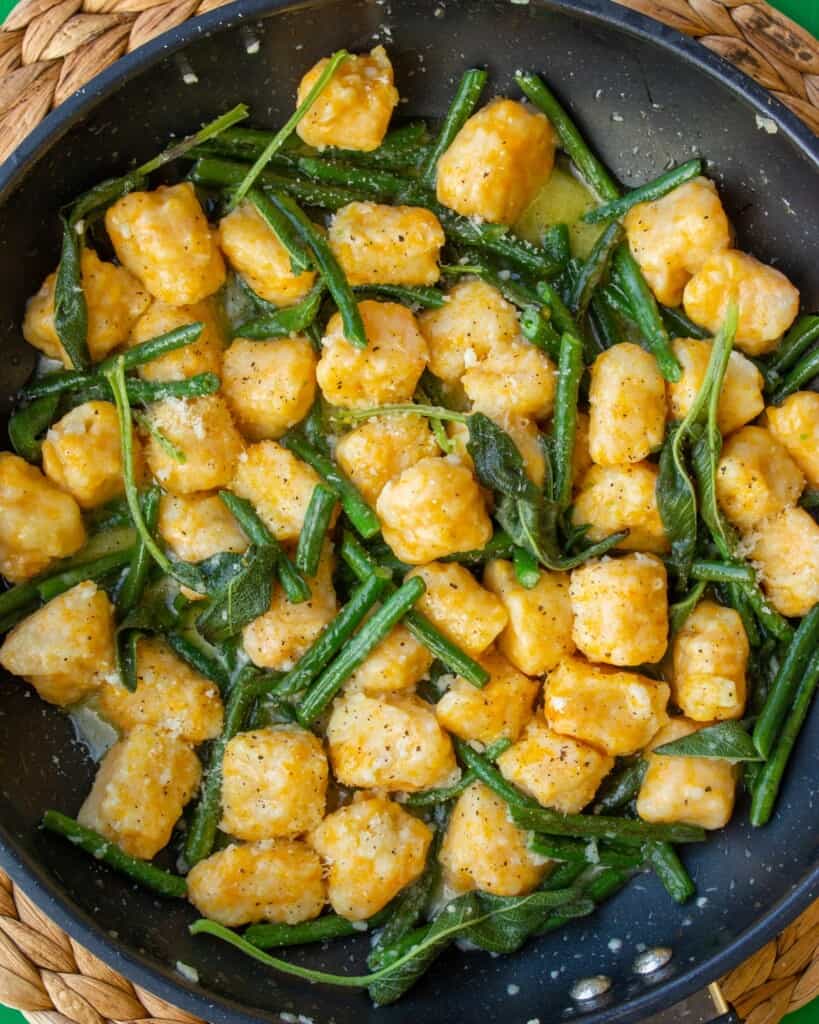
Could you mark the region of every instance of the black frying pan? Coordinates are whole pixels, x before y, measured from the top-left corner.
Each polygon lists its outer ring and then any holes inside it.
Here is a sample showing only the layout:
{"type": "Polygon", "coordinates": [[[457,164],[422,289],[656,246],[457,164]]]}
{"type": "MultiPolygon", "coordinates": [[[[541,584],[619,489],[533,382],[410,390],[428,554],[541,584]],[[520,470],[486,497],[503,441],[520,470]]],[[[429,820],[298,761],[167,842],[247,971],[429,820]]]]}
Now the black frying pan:
{"type": "MultiPolygon", "coordinates": [[[[360,51],[383,39],[394,62],[406,113],[441,116],[462,69],[487,64],[496,91],[512,91],[515,68],[540,70],[566,100],[605,161],[626,184],[639,183],[697,152],[709,159],[741,246],[778,265],[800,287],[806,309],[819,308],[819,143],[793,116],[744,76],[675,32],[603,0],[317,0],[290,5],[272,0],[244,0],[175,30],[118,63],[44,122],[0,172],[0,340],[3,356],[0,414],[34,363],[19,330],[25,301],[58,259],[57,211],[61,204],[92,184],[156,153],[171,133],[186,133],[240,100],[249,101],[256,124],[278,126],[292,108],[295,82],[317,58],[343,45],[360,51]]],[[[93,768],[64,716],[40,703],[24,684],[5,678],[0,685],[0,863],[59,924],[114,967],[169,1000],[214,1022],[276,1020],[281,1012],[306,1015],[319,1024],[553,1022],[580,1015],[568,992],[576,978],[609,974],[613,988],[583,1018],[590,1023],[637,1021],[676,1002],[746,957],[819,895],[815,799],[819,777],[819,714],[814,714],[798,746],[772,824],[752,834],[741,810],[732,826],[709,843],[684,852],[702,899],[682,908],[675,906],[652,876],[641,876],[599,913],[506,959],[449,951],[403,1002],[376,1012],[365,996],[273,975],[221,944],[186,934],[193,908],[152,898],[55,838],[37,832],[38,817],[49,805],[74,814],[91,783],[93,768]],[[645,979],[631,970],[639,946],[670,946],[674,955],[665,970],[645,979]],[[201,982],[194,986],[173,970],[177,960],[197,968],[201,982]]],[[[362,963],[366,938],[290,956],[333,971],[351,971],[362,963]]]]}

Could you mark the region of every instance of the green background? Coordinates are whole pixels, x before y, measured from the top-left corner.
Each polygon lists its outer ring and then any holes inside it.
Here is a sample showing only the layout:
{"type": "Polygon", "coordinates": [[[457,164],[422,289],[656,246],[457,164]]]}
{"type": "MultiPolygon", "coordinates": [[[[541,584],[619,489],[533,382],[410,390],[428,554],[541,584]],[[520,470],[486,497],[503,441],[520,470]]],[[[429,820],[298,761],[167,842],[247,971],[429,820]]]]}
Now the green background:
{"type": "MultiPolygon", "coordinates": [[[[819,0],[771,0],[774,6],[801,24],[815,35],[819,36],[819,0]]],[[[786,1018],[787,1024],[819,1024],[819,999],[812,1004],[786,1018]]],[[[0,1024],[24,1024],[21,1015],[0,1005],[0,1024]]],[[[4,18],[15,5],[16,0],[0,0],[0,19],[4,18]]]]}

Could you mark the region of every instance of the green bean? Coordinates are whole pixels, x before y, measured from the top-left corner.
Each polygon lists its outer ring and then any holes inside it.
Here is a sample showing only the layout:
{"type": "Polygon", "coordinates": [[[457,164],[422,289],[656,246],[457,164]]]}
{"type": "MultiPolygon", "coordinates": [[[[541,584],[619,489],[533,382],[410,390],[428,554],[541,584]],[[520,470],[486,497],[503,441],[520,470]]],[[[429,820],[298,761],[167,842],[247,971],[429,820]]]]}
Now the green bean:
{"type": "Polygon", "coordinates": [[[537,283],[537,293],[551,313],[551,323],[561,335],[568,333],[579,336],[579,331],[577,323],[571,312],[564,302],[556,288],[548,282],[542,281],[537,283]]]}
{"type": "Polygon", "coordinates": [[[62,348],[75,369],[87,369],[91,362],[87,343],[88,327],[88,314],[82,279],[81,254],[81,239],[74,227],[61,217],[63,231],[61,254],[54,283],[53,308],[53,326],[62,348]]]}
{"type": "Polygon", "coordinates": [[[298,541],[295,562],[296,570],[309,577],[316,575],[323,545],[337,501],[337,492],[321,482],[314,487],[306,512],[298,541]]]}
{"type": "Polygon", "coordinates": [[[819,489],[808,488],[803,492],[798,504],[806,510],[814,512],[819,510],[819,489]]]}
{"type": "Polygon", "coordinates": [[[793,636],[793,630],[787,620],[770,605],[759,587],[758,583],[754,582],[753,584],[741,584],[744,599],[766,631],[783,643],[790,642],[793,636]]]}
{"type": "Polygon", "coordinates": [[[443,557],[440,561],[449,562],[457,562],[462,564],[481,565],[496,558],[509,559],[513,557],[515,545],[511,537],[504,530],[496,529],[492,537],[483,548],[454,553],[443,557]]]}
{"type": "Polygon", "coordinates": [[[302,240],[295,233],[292,226],[279,210],[260,189],[253,188],[248,191],[248,199],[255,208],[273,234],[289,255],[291,270],[294,275],[310,270],[312,266],[312,260],[302,240]]]}
{"type": "Polygon", "coordinates": [[[64,837],[93,857],[145,887],[163,896],[182,898],[187,894],[187,886],[184,878],[158,868],[149,862],[132,857],[115,844],[98,833],[81,825],[75,820],[57,811],[47,810],[42,818],[42,828],[64,837]]]}
{"type": "MultiPolygon", "coordinates": [[[[266,191],[273,189],[284,192],[305,205],[320,207],[331,210],[336,210],[352,202],[365,200],[371,197],[365,192],[326,185],[295,177],[266,170],[259,177],[259,186],[266,191]]],[[[248,165],[215,157],[201,157],[189,172],[190,179],[196,184],[206,187],[228,187],[241,183],[246,173],[248,165]]]]}
{"type": "Polygon", "coordinates": [[[84,565],[56,574],[37,584],[37,591],[40,598],[43,602],[47,602],[70,589],[78,584],[87,580],[97,580],[128,565],[133,558],[134,548],[110,553],[84,565]]]}
{"type": "Polygon", "coordinates": [[[602,164],[593,154],[568,114],[542,80],[536,74],[517,72],[515,76],[518,85],[531,102],[548,117],[559,137],[562,147],[574,163],[585,180],[601,200],[610,201],[620,198],[620,190],[602,164]]]}
{"type": "Polygon", "coordinates": [[[460,761],[464,764],[474,773],[477,778],[505,800],[510,807],[516,806],[523,807],[539,807],[540,805],[514,786],[506,781],[499,771],[488,760],[459,738],[453,737],[456,753],[460,761]]]}
{"type": "MultiPolygon", "coordinates": [[[[195,343],[201,335],[205,325],[201,322],[193,322],[167,332],[127,349],[121,356],[126,371],[148,363],[163,355],[195,343]]],[[[104,360],[95,367],[94,374],[101,377],[113,367],[115,359],[120,357],[116,356],[104,360]]]]}
{"type": "Polygon", "coordinates": [[[787,333],[778,347],[772,354],[772,359],[768,366],[769,371],[774,374],[780,376],[796,362],[802,355],[819,337],[819,315],[804,315],[797,320],[787,333]]]}
{"type": "Polygon", "coordinates": [[[224,665],[203,648],[205,641],[200,644],[183,633],[172,630],[165,634],[165,639],[169,645],[181,659],[191,666],[195,671],[214,682],[223,694],[227,692],[230,687],[230,674],[224,665]]]}
{"type": "Polygon", "coordinates": [[[703,597],[708,585],[706,581],[700,580],[679,600],[669,605],[668,613],[669,631],[671,636],[676,635],[683,627],[689,617],[703,597]]]}
{"type": "Polygon", "coordinates": [[[574,883],[587,871],[588,865],[585,861],[561,861],[538,888],[544,891],[551,891],[574,887],[574,883]]]}
{"type": "Polygon", "coordinates": [[[298,160],[298,168],[310,178],[323,184],[338,185],[365,192],[376,194],[379,199],[391,199],[399,196],[410,183],[407,179],[389,171],[334,162],[323,159],[307,157],[298,160]]]}
{"type": "Polygon", "coordinates": [[[247,665],[233,684],[227,700],[222,732],[211,748],[209,762],[202,781],[199,797],[187,832],[184,849],[185,861],[190,868],[209,855],[213,847],[221,811],[222,766],[225,750],[230,740],[241,730],[255,696],[252,684],[255,668],[247,665]]]}
{"type": "Polygon", "coordinates": [[[85,513],[84,518],[86,528],[89,533],[103,532],[115,527],[130,525],[131,520],[127,502],[124,497],[118,497],[85,513]]]}
{"type": "Polygon", "coordinates": [[[411,287],[407,286],[383,284],[373,284],[354,287],[354,292],[357,296],[362,295],[373,295],[390,299],[412,307],[427,309],[437,309],[443,307],[446,303],[446,299],[442,292],[433,287],[417,286],[411,287]]]}
{"type": "Polygon", "coordinates": [[[568,263],[571,257],[569,226],[565,223],[557,223],[549,226],[543,233],[541,240],[542,247],[552,260],[562,268],[568,263]]]}
{"type": "Polygon", "coordinates": [[[690,577],[697,580],[720,583],[753,583],[756,578],[753,568],[745,563],[731,563],[698,559],[691,564],[690,577]]]}
{"type": "Polygon", "coordinates": [[[646,860],[660,880],[668,893],[675,902],[682,904],[692,897],[696,891],[696,887],[674,848],[668,841],[653,841],[645,843],[642,849],[646,860]]]}
{"type": "Polygon", "coordinates": [[[313,683],[298,707],[298,717],[301,724],[307,727],[321,715],[349,676],[384,638],[426,590],[424,582],[420,577],[412,577],[393,593],[351,639],[347,645],[313,683]]]}
{"type": "Polygon", "coordinates": [[[584,370],[583,345],[578,336],[568,331],[562,334],[551,440],[551,452],[553,463],[553,498],[559,509],[567,509],[571,502],[574,451],[580,383],[584,370]]]}
{"type": "Polygon", "coordinates": [[[540,568],[536,558],[526,549],[516,546],[513,552],[513,562],[516,579],[525,589],[533,589],[538,583],[540,579],[540,568]]]}
{"type": "Polygon", "coordinates": [[[296,924],[270,923],[254,924],[247,928],[242,937],[259,949],[266,949],[316,943],[359,934],[375,929],[385,922],[389,911],[385,909],[364,922],[354,922],[334,914],[327,914],[315,919],[296,924]]]}
{"type": "Polygon", "coordinates": [[[787,397],[814,379],[819,373],[819,346],[804,356],[787,374],[772,395],[770,400],[772,404],[777,405],[784,401],[787,397]]]}
{"type": "Polygon", "coordinates": [[[441,266],[442,272],[448,275],[472,275],[480,277],[496,289],[510,302],[521,310],[525,310],[534,306],[541,309],[545,304],[538,292],[512,276],[496,270],[486,259],[480,251],[467,250],[459,262],[441,266]]]}
{"type": "Polygon", "coordinates": [[[613,272],[619,285],[627,297],[635,321],[649,349],[654,355],[663,376],[672,383],[679,381],[682,371],[679,363],[670,345],[669,337],[659,313],[657,304],[627,243],[621,243],[616,249],[613,256],[613,272]]]}
{"type": "Polygon", "coordinates": [[[203,143],[217,136],[248,116],[248,109],[245,104],[240,103],[193,134],[184,138],[168,147],[159,154],[136,169],[136,174],[145,177],[157,170],[161,167],[185,154],[193,147],[203,143]]]}
{"type": "MultiPolygon", "coordinates": [[[[125,389],[130,403],[147,405],[170,398],[188,398],[201,397],[213,394],[220,389],[220,379],[216,374],[204,372],[183,380],[147,381],[131,377],[125,379],[125,389]]],[[[82,402],[97,400],[112,401],[112,392],[107,380],[92,380],[75,395],[82,402]]]]}
{"type": "Polygon", "coordinates": [[[641,851],[633,847],[620,848],[615,846],[584,842],[576,839],[539,835],[530,840],[529,849],[536,854],[555,860],[586,865],[598,865],[622,868],[633,868],[640,867],[646,859],[641,851]]]}
{"type": "Polygon", "coordinates": [[[22,401],[33,401],[43,397],[57,395],[70,390],[78,388],[93,381],[93,375],[84,371],[66,370],[46,374],[36,379],[21,390],[18,397],[22,401]]]}
{"type": "Polygon", "coordinates": [[[573,287],[571,297],[568,304],[575,316],[581,317],[585,314],[595,291],[602,281],[615,249],[622,242],[623,230],[620,224],[616,222],[609,225],[596,241],[589,255],[582,265],[573,287]]]}
{"type": "Polygon", "coordinates": [[[758,622],[751,604],[748,599],[746,589],[734,583],[729,583],[716,588],[723,603],[732,608],[739,614],[751,648],[759,647],[762,642],[758,622]]]}
{"type": "Polygon", "coordinates": [[[295,694],[309,686],[348,640],[387,587],[388,579],[382,574],[371,573],[355,590],[347,603],[340,612],[326,627],[295,664],[274,687],[276,696],[287,696],[295,694]]]}
{"type": "Polygon", "coordinates": [[[620,341],[620,334],[619,327],[610,308],[600,293],[596,292],[591,299],[588,312],[589,321],[594,341],[594,348],[590,344],[585,354],[586,363],[591,364],[599,353],[608,349],[620,341]]]}
{"type": "Polygon", "coordinates": [[[753,826],[758,827],[765,825],[770,819],[788,761],[808,713],[819,679],[819,650],[816,650],[804,669],[804,673],[795,691],[791,707],[776,743],[757,777],[752,796],[750,819],[753,826]]]}
{"type": "Polygon", "coordinates": [[[481,69],[469,69],[463,75],[442,124],[437,138],[430,152],[421,167],[421,181],[430,189],[435,188],[437,165],[439,160],[452,143],[455,137],[473,112],[479,100],[488,76],[486,71],[481,69]]]}
{"type": "Polygon", "coordinates": [[[312,467],[337,494],[345,513],[354,527],[365,539],[375,536],[380,530],[380,524],[374,512],[365,501],[358,490],[341,472],[331,459],[314,449],[301,437],[294,433],[288,433],[279,441],[302,460],[312,467]]]}
{"type": "Polygon", "coordinates": [[[794,695],[809,659],[819,643],[819,602],[801,621],[781,663],[764,706],[756,722],[753,733],[754,742],[759,753],[766,759],[770,757],[788,708],[793,704],[794,695]]]}
{"type": "MultiPolygon", "coordinates": [[[[123,617],[136,607],[141,598],[153,560],[142,540],[138,538],[134,550],[130,565],[117,595],[116,604],[119,615],[123,617]]],[[[161,493],[158,487],[151,487],[146,493],[143,500],[143,515],[147,528],[153,533],[156,529],[158,519],[161,493]]]]}
{"type": "Polygon", "coordinates": [[[41,442],[39,438],[48,428],[55,418],[59,401],[59,394],[52,394],[36,399],[23,408],[16,409],[9,419],[7,430],[10,442],[16,453],[31,463],[39,461],[41,453],[41,442]]]}
{"type": "Polygon", "coordinates": [[[137,189],[143,189],[146,185],[146,177],[137,171],[135,171],[120,177],[104,180],[80,196],[71,207],[68,224],[75,228],[92,213],[96,213],[103,207],[107,207],[123,196],[137,189]]]}
{"type": "Polygon", "coordinates": [[[621,809],[632,801],[638,795],[647,766],[647,762],[643,758],[639,757],[634,760],[626,763],[606,779],[598,794],[594,804],[594,811],[608,813],[621,809]]]}
{"type": "Polygon", "coordinates": [[[550,320],[545,317],[542,309],[532,304],[523,309],[519,316],[520,332],[534,345],[545,352],[556,361],[559,357],[560,347],[560,336],[552,326],[550,320]]]}
{"type": "MultiPolygon", "coordinates": [[[[407,795],[404,801],[405,806],[421,807],[432,806],[447,803],[461,795],[466,789],[476,781],[478,777],[472,769],[466,769],[457,782],[446,787],[425,790],[407,795]]],[[[486,760],[493,762],[512,745],[512,741],[504,737],[485,747],[483,755],[486,760]]]]}
{"type": "Polygon", "coordinates": [[[682,309],[659,305],[660,315],[671,338],[691,338],[702,340],[710,338],[712,334],[689,319],[682,309]]]}
{"type": "MultiPolygon", "coordinates": [[[[600,872],[581,890],[583,897],[590,899],[596,904],[600,904],[612,896],[630,880],[631,873],[620,868],[609,867],[600,872]]],[[[558,912],[547,919],[544,923],[534,934],[540,936],[561,928],[571,921],[571,917],[563,916],[558,912]]]]}
{"type": "Polygon", "coordinates": [[[660,175],[645,185],[635,188],[619,199],[614,199],[583,214],[582,219],[585,223],[592,224],[621,217],[637,204],[660,199],[681,185],[699,176],[702,172],[702,162],[698,159],[692,159],[660,175]]]}

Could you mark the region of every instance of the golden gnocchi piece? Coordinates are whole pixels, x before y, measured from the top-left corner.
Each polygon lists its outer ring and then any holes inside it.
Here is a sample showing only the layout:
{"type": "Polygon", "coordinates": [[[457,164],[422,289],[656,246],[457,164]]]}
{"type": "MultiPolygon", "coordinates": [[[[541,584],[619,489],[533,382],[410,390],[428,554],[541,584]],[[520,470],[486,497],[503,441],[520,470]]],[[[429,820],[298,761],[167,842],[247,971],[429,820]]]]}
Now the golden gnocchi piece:
{"type": "Polygon", "coordinates": [[[448,689],[434,707],[439,723],[448,731],[467,741],[476,741],[487,744],[502,738],[516,740],[531,717],[533,705],[540,688],[539,682],[529,678],[519,671],[500,654],[491,650],[478,660],[490,675],[490,679],[481,689],[459,677],[453,677],[448,689]]]}
{"type": "Polygon", "coordinates": [[[414,637],[404,625],[399,622],[374,649],[366,659],[350,676],[345,687],[348,692],[361,690],[368,694],[373,695],[411,689],[426,675],[434,659],[430,651],[414,637]]]}
{"type": "Polygon", "coordinates": [[[126,689],[119,680],[103,682],[96,698],[95,705],[101,716],[121,733],[126,734],[141,725],[168,732],[187,743],[198,744],[216,737],[221,733],[223,718],[222,702],[217,687],[174,654],[170,646],[158,637],[142,636],[137,642],[136,672],[137,686],[133,692],[126,689]]]}
{"type": "Polygon", "coordinates": [[[625,216],[623,221],[631,251],[658,301],[673,308],[681,304],[684,288],[692,275],[699,271],[710,256],[730,247],[733,233],[713,182],[703,177],[699,177],[674,189],[660,199],[636,204],[625,216]]]}
{"type": "Polygon", "coordinates": [[[764,590],[772,606],[784,616],[805,616],[819,600],[819,525],[805,509],[791,507],[762,522],[746,540],[750,559],[759,570],[764,590]]]}
{"type": "Polygon", "coordinates": [[[497,595],[506,609],[509,621],[498,638],[498,648],[512,664],[527,675],[540,676],[556,666],[563,656],[573,653],[575,646],[572,636],[573,619],[569,592],[569,574],[541,569],[539,582],[529,590],[518,582],[512,562],[496,559],[487,563],[483,577],[484,586],[497,595]]]}
{"type": "Polygon", "coordinates": [[[410,401],[427,362],[427,346],[413,313],[405,307],[396,303],[365,300],[358,304],[368,342],[367,348],[357,349],[344,336],[341,316],[338,312],[330,318],[322,342],[322,353],[316,371],[319,386],[326,400],[334,406],[363,407],[410,401]]]}
{"type": "Polygon", "coordinates": [[[579,813],[591,802],[601,782],[614,766],[613,758],[578,740],[553,732],[540,715],[536,717],[528,725],[522,737],[498,758],[497,764],[503,776],[545,807],[567,814],[579,813]]]}
{"type": "Polygon", "coordinates": [[[785,508],[796,503],[805,485],[805,479],[801,471],[784,447],[769,431],[757,426],[746,426],[727,439],[723,447],[716,474],[716,494],[720,507],[731,522],[742,530],[750,530],[756,527],[763,518],[777,514],[785,508]]]}
{"type": "Polygon", "coordinates": [[[376,504],[384,538],[400,560],[413,565],[424,564],[454,553],[482,547],[492,535],[492,525],[476,480],[468,468],[449,458],[424,458],[385,484],[376,504]]]}
{"type": "Polygon", "coordinates": [[[799,391],[790,395],[781,405],[767,407],[766,418],[768,430],[784,447],[790,456],[804,474],[810,487],[819,489],[819,393],[812,391],[799,391]]]}
{"type": "Polygon", "coordinates": [[[158,533],[180,560],[197,563],[223,552],[242,553],[248,548],[248,540],[231,513],[216,494],[199,492],[185,495],[163,494],[160,500],[158,523],[158,533]]]}
{"type": "Polygon", "coordinates": [[[546,873],[548,862],[528,850],[528,834],[512,822],[505,802],[481,782],[474,782],[459,797],[451,813],[439,856],[446,882],[458,892],[479,890],[500,896],[522,896],[535,889],[546,873]]]}
{"type": "MultiPolygon", "coordinates": [[[[648,766],[637,798],[637,813],[642,820],[655,823],[683,823],[710,829],[723,828],[729,821],[733,811],[739,768],[726,761],[702,758],[665,756],[650,752],[647,758],[648,766]]],[[[653,748],[696,732],[703,725],[676,717],[658,732],[652,743],[653,748]]]]}
{"type": "Polygon", "coordinates": [[[134,325],[127,342],[127,347],[131,348],[166,333],[194,323],[202,323],[202,331],[197,340],[188,345],[164,354],[138,367],[137,372],[142,379],[150,381],[182,380],[204,373],[221,374],[222,355],[225,345],[223,329],[213,300],[205,300],[194,305],[176,306],[155,300],[134,325]]]}
{"type": "Polygon", "coordinates": [[[119,846],[130,856],[150,860],[169,843],[173,829],[185,806],[197,791],[201,775],[200,763],[192,747],[170,733],[140,724],[110,749],[101,762],[91,791],[80,809],[77,819],[81,824],[98,832],[119,846]]]}
{"type": "Polygon", "coordinates": [[[616,466],[591,466],[579,482],[579,491],[573,504],[572,521],[576,525],[590,524],[585,537],[590,541],[600,541],[615,532],[628,529],[628,535],[616,547],[622,550],[638,550],[659,553],[667,552],[671,547],[659,513],[656,495],[656,486],[659,473],[658,467],[649,461],[616,466]]]}
{"type": "Polygon", "coordinates": [[[184,182],[173,186],[162,186],[152,191],[131,192],[118,200],[105,212],[105,225],[117,256],[122,265],[138,278],[155,298],[170,305],[185,306],[199,302],[216,292],[225,282],[225,266],[216,241],[215,232],[210,228],[190,182],[184,182]]]}
{"type": "Polygon", "coordinates": [[[106,593],[90,581],[85,581],[58,596],[24,619],[8,633],[0,647],[0,665],[9,672],[24,678],[33,685],[42,699],[60,706],[71,706],[97,689],[105,676],[115,672],[113,609],[106,593]]]}
{"type": "Polygon", "coordinates": [[[364,693],[354,692],[342,695],[333,705],[326,732],[329,754],[335,777],[342,785],[383,790],[412,792],[447,785],[456,780],[459,773],[450,737],[441,729],[431,705],[411,694],[385,694],[376,699],[364,693]]]}
{"type": "Polygon", "coordinates": [[[371,418],[342,436],[337,443],[335,453],[336,460],[345,474],[357,487],[367,502],[374,506],[386,483],[423,459],[439,455],[439,449],[426,418],[414,415],[399,416],[391,415],[371,418]]]}
{"type": "Polygon", "coordinates": [[[53,483],[36,468],[11,452],[0,452],[0,571],[10,583],[21,582],[44,570],[52,560],[73,554],[85,544],[86,534],[79,507],[75,499],[53,483]]]}
{"type": "Polygon", "coordinates": [[[413,286],[434,285],[439,279],[438,255],[445,242],[444,232],[435,214],[422,207],[381,205],[371,202],[353,202],[341,208],[332,219],[329,230],[329,243],[350,285],[387,284],[413,286]]]}
{"type": "Polygon", "coordinates": [[[316,272],[311,270],[294,273],[291,266],[290,255],[251,202],[244,201],[222,218],[219,224],[219,243],[229,264],[245,279],[252,290],[264,300],[277,306],[288,306],[298,302],[308,294],[316,279],[316,272]]]}
{"type": "Polygon", "coordinates": [[[572,571],[569,589],[574,620],[573,635],[576,646],[589,660],[619,666],[659,663],[665,653],[668,640],[667,576],[665,566],[660,559],[650,554],[634,553],[618,558],[605,557],[587,562],[572,571]]]}
{"type": "Polygon", "coordinates": [[[326,890],[320,858],[306,843],[292,840],[275,840],[240,845],[232,844],[201,861],[192,868],[187,877],[188,898],[202,915],[229,927],[235,927],[262,921],[295,924],[318,917],[326,901],[326,890]]]}
{"type": "MultiPolygon", "coordinates": [[[[71,494],[82,508],[89,509],[105,503],[123,493],[124,489],[118,416],[114,405],[106,401],[91,401],[75,407],[50,428],[42,445],[43,469],[47,477],[64,490],[71,494]]],[[[135,477],[140,480],[144,472],[144,459],[140,442],[134,432],[133,443],[133,457],[135,477]]]]}
{"type": "MultiPolygon", "coordinates": [[[[730,356],[720,395],[717,413],[717,421],[720,432],[725,435],[732,433],[757,417],[764,407],[763,389],[764,381],[762,375],[753,363],[739,352],[733,351],[730,356]]],[[[669,413],[674,420],[682,420],[686,416],[706,378],[707,369],[713,346],[710,341],[687,338],[678,338],[673,341],[672,348],[682,368],[682,376],[676,383],[666,382],[669,413]]]]}
{"type": "Polygon", "coordinates": [[[468,119],[438,162],[436,188],[438,201],[462,215],[507,224],[517,221],[539,189],[548,179],[553,168],[556,140],[550,123],[544,116],[519,102],[498,97],[468,119]]]}
{"type": "Polygon", "coordinates": [[[222,831],[239,839],[252,840],[295,837],[318,826],[324,816],[328,776],[327,760],[320,739],[302,728],[274,727],[240,733],[232,738],[225,748],[222,772],[222,831]]]}
{"type": "MultiPolygon", "coordinates": [[[[376,149],[383,140],[393,111],[399,100],[399,94],[393,83],[393,68],[384,47],[379,45],[372,49],[369,55],[353,55],[346,58],[297,127],[296,132],[303,141],[320,149],[328,146],[367,152],[376,149]]],[[[302,78],[298,88],[297,103],[302,103],[328,63],[328,58],[322,58],[302,78]]]]}
{"type": "Polygon", "coordinates": [[[572,456],[572,477],[573,483],[576,487],[587,471],[593,464],[589,449],[590,418],[587,413],[579,409],[577,413],[575,439],[572,456]]]}
{"type": "Polygon", "coordinates": [[[547,724],[556,732],[582,741],[612,756],[630,755],[645,747],[658,730],[667,720],[666,708],[670,692],[667,683],[658,682],[637,673],[589,663],[578,657],[565,658],[550,674],[544,689],[544,713],[547,724]]]}
{"type": "Polygon", "coordinates": [[[666,412],[665,383],[654,356],[633,343],[625,342],[613,346],[597,356],[591,368],[589,438],[589,452],[594,463],[608,466],[641,461],[662,445],[665,434],[666,412]]]}
{"type": "Polygon", "coordinates": [[[472,656],[480,655],[489,647],[507,623],[508,616],[502,602],[495,594],[481,586],[468,570],[456,563],[433,562],[412,570],[406,578],[417,576],[422,578],[427,588],[415,605],[435,626],[457,646],[472,656]]]}
{"type": "Polygon", "coordinates": [[[672,697],[685,716],[697,722],[704,722],[740,718],[744,712],[747,692],[746,672],[749,655],[749,644],[741,618],[734,609],[722,606],[711,600],[703,600],[691,612],[674,638],[672,697]]]}
{"type": "Polygon", "coordinates": [[[466,369],[496,350],[507,348],[519,335],[519,323],[515,307],[504,298],[498,289],[480,279],[470,279],[459,282],[446,293],[447,302],[441,308],[423,311],[418,318],[419,325],[429,347],[429,368],[434,375],[449,383],[459,380],[466,369]]]}
{"type": "Polygon", "coordinates": [[[222,371],[222,390],[237,424],[244,435],[254,441],[280,438],[288,429],[301,421],[311,409],[315,395],[317,358],[310,342],[304,335],[259,342],[236,337],[225,353],[222,371]]]}
{"type": "Polygon", "coordinates": [[[389,800],[377,795],[362,795],[363,797],[329,815],[310,835],[310,843],[328,867],[328,899],[334,911],[349,920],[363,920],[378,912],[400,891],[418,878],[424,869],[432,832],[426,824],[389,800]]]}
{"type": "MultiPolygon", "coordinates": [[[[134,323],[150,304],[150,297],[135,277],[124,268],[102,261],[92,249],[84,248],[81,254],[81,281],[87,309],[87,345],[92,362],[98,362],[125,341],[134,323]]],[[[47,277],[40,289],[28,302],[22,328],[24,339],[50,358],[62,361],[65,367],[70,368],[72,364],[59,339],[54,323],[54,301],[56,276],[56,271],[47,277]]]]}
{"type": "Polygon", "coordinates": [[[153,403],[146,412],[151,426],[165,436],[184,456],[184,461],[178,461],[151,433],[146,443],[146,456],[149,468],[164,490],[179,495],[225,487],[231,482],[237,462],[244,450],[244,443],[235,425],[226,401],[219,394],[189,399],[169,398],[153,403]]]}
{"type": "Polygon", "coordinates": [[[517,341],[495,349],[473,366],[467,368],[461,378],[462,386],[475,411],[481,411],[492,418],[513,417],[530,417],[538,421],[549,416],[553,408],[556,383],[556,368],[550,357],[526,341],[517,341]]]}
{"type": "Polygon", "coordinates": [[[686,314],[696,323],[715,334],[724,321],[728,303],[733,298],[738,304],[739,317],[735,341],[737,347],[751,356],[761,355],[776,348],[780,337],[791,325],[797,316],[799,307],[799,292],[779,270],[760,262],[751,256],[734,249],[726,249],[712,255],[685,286],[683,301],[686,314]]]}

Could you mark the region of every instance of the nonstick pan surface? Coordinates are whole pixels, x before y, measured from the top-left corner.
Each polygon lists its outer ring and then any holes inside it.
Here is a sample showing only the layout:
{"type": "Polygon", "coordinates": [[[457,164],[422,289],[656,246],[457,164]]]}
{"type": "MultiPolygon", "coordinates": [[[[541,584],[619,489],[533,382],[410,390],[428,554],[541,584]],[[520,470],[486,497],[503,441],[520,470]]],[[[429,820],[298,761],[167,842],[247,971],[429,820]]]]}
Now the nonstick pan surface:
{"type": "MultiPolygon", "coordinates": [[[[184,134],[241,100],[250,103],[254,124],[277,127],[292,109],[295,83],[316,59],[341,46],[358,51],[384,41],[392,57],[404,102],[399,113],[440,117],[461,72],[470,65],[489,66],[492,92],[515,94],[512,76],[517,67],[541,71],[569,105],[601,156],[626,185],[637,184],[696,153],[706,157],[738,234],[738,245],[779,266],[801,289],[805,309],[819,309],[819,144],[793,116],[744,76],[675,32],[603,0],[392,0],[316,0],[291,5],[264,0],[243,0],[185,25],[125,58],[48,118],[0,171],[0,415],[7,416],[13,394],[31,370],[34,358],[19,334],[24,304],[58,260],[57,212],[63,203],[98,181],[156,153],[171,133],[184,134]]],[[[698,886],[699,900],[677,908],[650,874],[638,878],[599,913],[503,959],[451,949],[402,1003],[374,1010],[365,996],[276,976],[215,941],[187,935],[194,908],[153,898],[36,827],[45,807],[76,812],[92,780],[93,767],[64,716],[42,704],[22,682],[6,677],[0,683],[0,863],[49,915],[87,947],[138,983],[215,1024],[309,1017],[319,1024],[553,1023],[579,1015],[568,993],[575,979],[602,972],[614,980],[608,997],[582,1016],[588,1023],[633,1022],[674,1003],[750,954],[819,895],[816,798],[819,779],[819,714],[814,714],[800,741],[772,824],[753,833],[741,808],[730,828],[684,856],[698,886]],[[671,946],[674,956],[660,977],[640,978],[630,968],[637,951],[653,945],[671,946]],[[201,981],[195,985],[174,970],[178,962],[195,968],[201,981]]],[[[368,940],[364,938],[287,956],[332,971],[359,972],[368,940]]]]}

